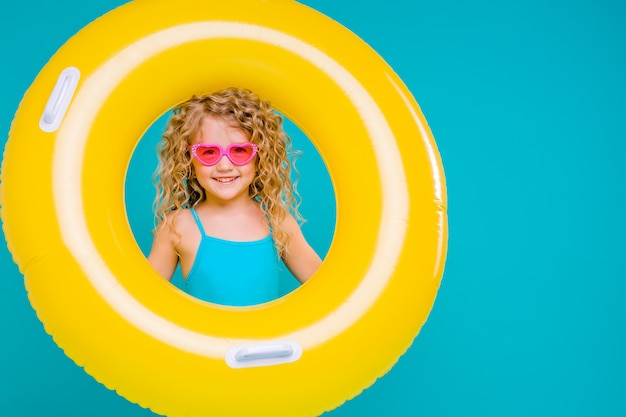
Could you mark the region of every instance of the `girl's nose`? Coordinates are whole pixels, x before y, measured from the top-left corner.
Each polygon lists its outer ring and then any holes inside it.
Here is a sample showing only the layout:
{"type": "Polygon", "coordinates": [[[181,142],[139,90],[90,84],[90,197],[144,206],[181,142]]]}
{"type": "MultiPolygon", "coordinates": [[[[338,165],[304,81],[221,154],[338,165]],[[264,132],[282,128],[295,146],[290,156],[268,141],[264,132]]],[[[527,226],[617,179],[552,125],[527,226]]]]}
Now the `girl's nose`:
{"type": "Polygon", "coordinates": [[[229,170],[233,168],[233,165],[229,158],[225,155],[223,155],[220,159],[216,165],[217,170],[229,170]]]}

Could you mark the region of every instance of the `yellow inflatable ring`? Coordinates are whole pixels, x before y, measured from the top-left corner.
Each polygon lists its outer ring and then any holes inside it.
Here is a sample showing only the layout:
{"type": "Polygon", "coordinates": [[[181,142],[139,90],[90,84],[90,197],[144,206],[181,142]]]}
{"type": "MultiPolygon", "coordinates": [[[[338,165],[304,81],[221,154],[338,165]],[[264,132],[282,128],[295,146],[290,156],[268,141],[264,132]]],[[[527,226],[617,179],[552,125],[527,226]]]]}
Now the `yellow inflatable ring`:
{"type": "Polygon", "coordinates": [[[15,117],[2,164],[2,218],[7,242],[24,276],[31,303],[50,334],[67,355],[103,384],[131,401],[168,416],[317,416],[361,392],[389,369],[412,343],[432,308],[442,274],[447,242],[446,192],[442,166],[434,140],[414,98],[388,65],[365,43],[336,22],[292,0],[242,0],[234,1],[180,0],[174,8],[169,0],[139,0],[126,4],[91,23],[72,38],[50,59],[25,95],[15,117]],[[199,92],[210,92],[230,85],[245,86],[267,98],[311,138],[326,163],[336,191],[337,218],[334,239],[321,269],[307,284],[276,301],[255,307],[231,308],[194,300],[157,276],[140,251],[128,224],[124,202],[125,173],[133,150],[147,127],[174,105],[199,92]]]}

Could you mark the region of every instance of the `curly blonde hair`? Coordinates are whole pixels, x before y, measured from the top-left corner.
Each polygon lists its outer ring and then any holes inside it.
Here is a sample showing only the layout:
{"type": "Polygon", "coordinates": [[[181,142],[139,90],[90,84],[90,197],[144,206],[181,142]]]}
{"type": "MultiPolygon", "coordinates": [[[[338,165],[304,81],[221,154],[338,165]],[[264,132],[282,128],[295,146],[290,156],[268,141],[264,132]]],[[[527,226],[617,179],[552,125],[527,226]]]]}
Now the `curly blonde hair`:
{"type": "Polygon", "coordinates": [[[222,117],[249,135],[250,141],[258,146],[257,163],[257,172],[249,188],[249,196],[258,202],[268,217],[273,239],[277,248],[279,256],[284,256],[289,236],[280,226],[290,211],[299,222],[304,221],[298,212],[299,198],[296,188],[298,173],[293,162],[298,154],[292,148],[290,137],[283,131],[283,119],[272,107],[269,101],[261,99],[250,90],[232,87],[206,95],[194,95],[188,100],[176,106],[163,134],[163,139],[157,147],[159,162],[154,177],[156,192],[154,207],[157,229],[169,222],[165,220],[170,213],[194,207],[206,199],[205,191],[196,178],[192,162],[192,157],[188,148],[200,128],[201,123],[205,116],[210,115],[222,117]],[[293,172],[295,180],[291,181],[293,172]]]}

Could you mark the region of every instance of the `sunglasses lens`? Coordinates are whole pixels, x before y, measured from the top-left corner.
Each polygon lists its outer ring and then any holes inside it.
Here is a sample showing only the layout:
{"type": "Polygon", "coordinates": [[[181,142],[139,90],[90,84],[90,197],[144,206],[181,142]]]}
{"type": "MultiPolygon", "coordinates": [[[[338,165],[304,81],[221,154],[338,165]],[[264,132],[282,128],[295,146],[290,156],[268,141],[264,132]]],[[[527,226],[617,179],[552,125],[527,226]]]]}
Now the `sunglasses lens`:
{"type": "Polygon", "coordinates": [[[217,163],[220,156],[220,149],[214,146],[198,146],[196,149],[196,154],[199,160],[206,164],[211,165],[217,163]]]}
{"type": "Polygon", "coordinates": [[[250,161],[254,155],[254,151],[253,147],[249,144],[245,144],[238,146],[234,146],[229,149],[229,156],[232,162],[236,164],[242,165],[250,161]]]}

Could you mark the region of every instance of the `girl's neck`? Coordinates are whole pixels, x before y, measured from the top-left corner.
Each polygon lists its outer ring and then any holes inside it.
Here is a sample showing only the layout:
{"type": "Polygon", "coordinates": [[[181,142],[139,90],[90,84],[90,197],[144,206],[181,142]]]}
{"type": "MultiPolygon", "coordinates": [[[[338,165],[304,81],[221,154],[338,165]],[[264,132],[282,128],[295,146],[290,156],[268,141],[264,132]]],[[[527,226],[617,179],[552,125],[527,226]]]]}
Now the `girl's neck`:
{"type": "Polygon", "coordinates": [[[206,200],[196,206],[196,211],[204,226],[205,233],[210,236],[233,241],[253,241],[265,238],[270,232],[268,221],[266,216],[260,205],[254,200],[250,198],[246,201],[238,202],[232,201],[228,204],[218,204],[214,201],[206,200]]]}
{"type": "Polygon", "coordinates": [[[209,198],[198,204],[197,208],[200,209],[209,210],[215,212],[240,212],[258,208],[258,203],[253,199],[247,196],[240,198],[233,200],[226,200],[226,201],[217,199],[209,198]]]}

